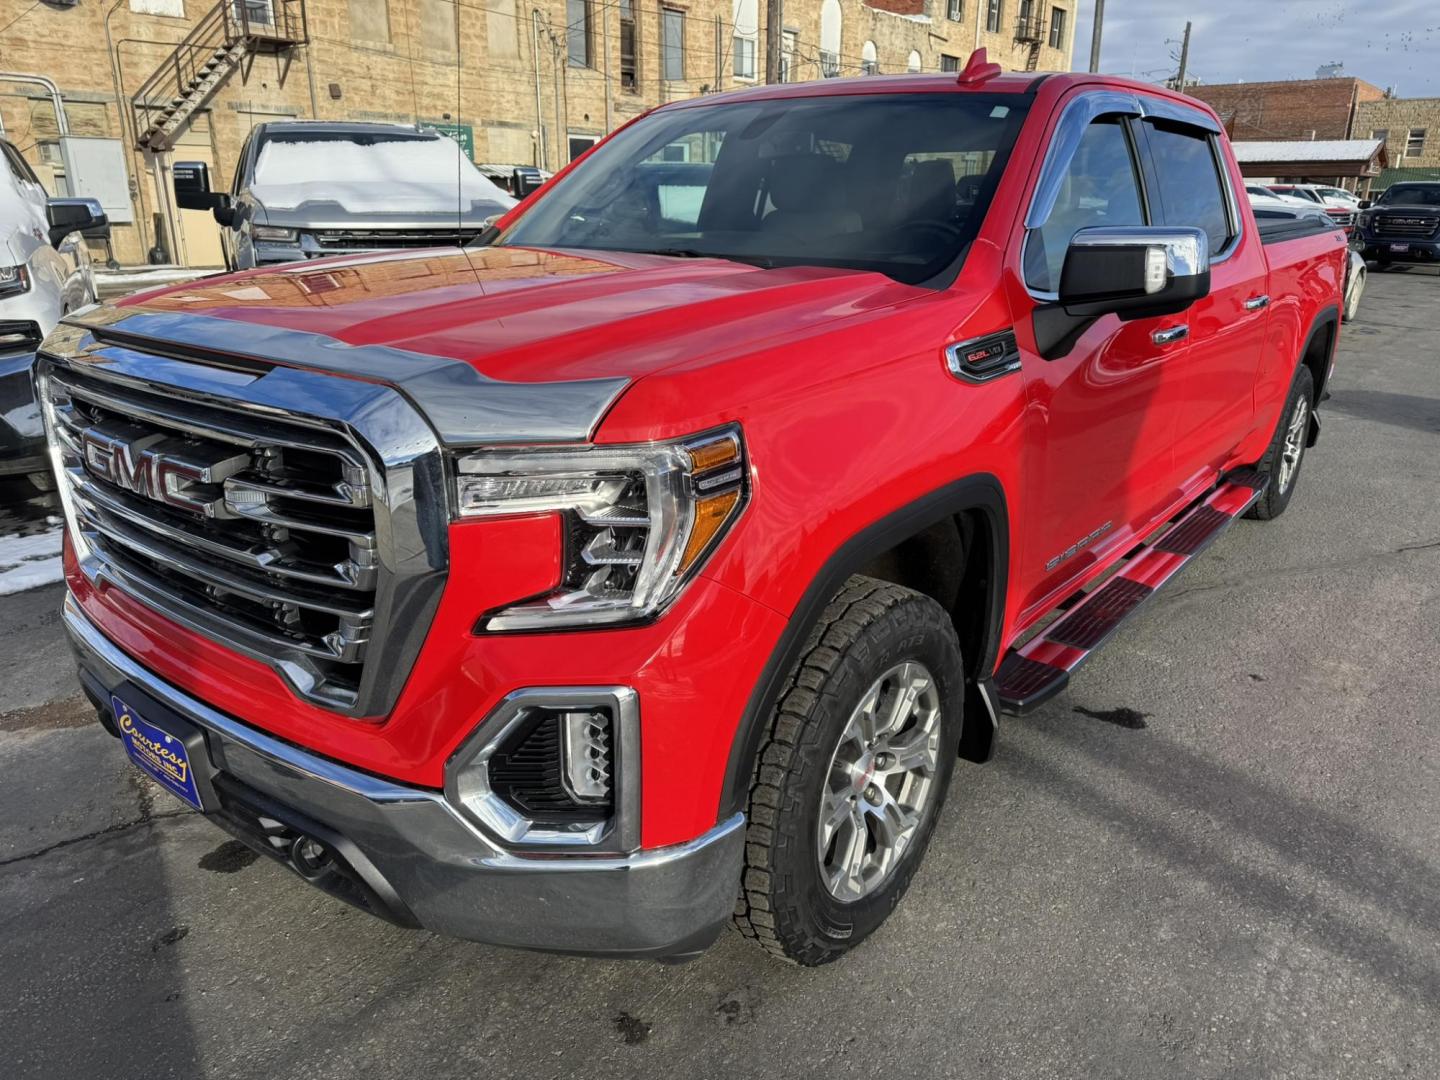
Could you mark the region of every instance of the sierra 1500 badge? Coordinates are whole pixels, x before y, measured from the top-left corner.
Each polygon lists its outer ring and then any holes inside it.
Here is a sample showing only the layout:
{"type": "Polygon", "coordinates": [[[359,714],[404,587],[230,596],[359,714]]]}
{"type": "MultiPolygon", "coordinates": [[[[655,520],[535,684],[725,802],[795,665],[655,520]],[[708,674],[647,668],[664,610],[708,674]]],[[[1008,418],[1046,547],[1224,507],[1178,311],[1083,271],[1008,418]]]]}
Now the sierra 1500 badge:
{"type": "Polygon", "coordinates": [[[1061,553],[1047,561],[1046,566],[1047,572],[1053,570],[1101,537],[1112,528],[1112,522],[1107,521],[1061,553]]]}

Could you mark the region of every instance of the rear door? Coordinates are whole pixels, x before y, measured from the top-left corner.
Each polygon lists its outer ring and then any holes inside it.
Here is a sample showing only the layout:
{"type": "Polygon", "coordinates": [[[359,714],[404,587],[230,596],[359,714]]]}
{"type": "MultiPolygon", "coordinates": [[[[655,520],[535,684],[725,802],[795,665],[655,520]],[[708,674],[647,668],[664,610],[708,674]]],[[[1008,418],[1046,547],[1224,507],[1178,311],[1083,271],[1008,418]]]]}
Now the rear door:
{"type": "Polygon", "coordinates": [[[1210,240],[1211,292],[1176,319],[1187,328],[1188,346],[1175,362],[1183,384],[1175,419],[1174,448],[1176,471],[1182,487],[1203,479],[1206,473],[1225,464],[1254,424],[1254,386],[1264,345],[1268,302],[1266,258],[1258,236],[1234,193],[1238,185],[1229,172],[1217,128],[1206,114],[1161,101],[1140,124],[1154,176],[1152,209],[1161,224],[1204,228],[1210,240]]]}

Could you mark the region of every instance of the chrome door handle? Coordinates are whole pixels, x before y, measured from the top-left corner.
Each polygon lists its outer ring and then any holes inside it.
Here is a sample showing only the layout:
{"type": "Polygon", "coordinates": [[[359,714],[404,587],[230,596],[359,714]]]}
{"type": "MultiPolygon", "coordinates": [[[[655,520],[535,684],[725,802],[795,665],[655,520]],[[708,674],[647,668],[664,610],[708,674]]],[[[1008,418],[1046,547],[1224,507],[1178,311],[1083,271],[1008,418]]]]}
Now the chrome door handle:
{"type": "Polygon", "coordinates": [[[1156,331],[1152,335],[1152,340],[1157,345],[1164,345],[1182,340],[1189,335],[1190,329],[1188,325],[1181,325],[1156,331]]]}
{"type": "Polygon", "coordinates": [[[1270,301],[1270,296],[1262,294],[1252,297],[1244,302],[1246,310],[1253,311],[1262,309],[1269,305],[1270,301]]]}

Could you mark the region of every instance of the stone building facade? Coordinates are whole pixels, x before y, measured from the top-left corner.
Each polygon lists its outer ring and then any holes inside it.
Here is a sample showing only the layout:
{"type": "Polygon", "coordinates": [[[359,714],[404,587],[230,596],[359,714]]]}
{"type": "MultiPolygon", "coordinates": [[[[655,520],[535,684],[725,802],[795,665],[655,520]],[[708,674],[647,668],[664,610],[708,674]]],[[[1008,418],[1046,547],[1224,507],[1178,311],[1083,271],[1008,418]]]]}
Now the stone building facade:
{"type": "Polygon", "coordinates": [[[1400,179],[1440,180],[1440,98],[1383,98],[1361,104],[1357,117],[1357,135],[1385,140],[1390,165],[1372,185],[1377,191],[1400,179]]]}
{"type": "MultiPolygon", "coordinates": [[[[203,212],[175,210],[168,168],[175,161],[205,161],[218,188],[228,184],[243,140],[255,123],[287,118],[358,119],[432,124],[449,129],[481,164],[559,166],[616,126],[662,102],[764,81],[764,0],[425,0],[221,0],[125,0],[58,4],[0,0],[0,70],[46,76],[59,85],[71,134],[120,140],[134,220],[113,228],[115,255],[122,263],[141,263],[157,244],[172,261],[209,266],[219,254],[213,224],[203,212]],[[162,153],[140,149],[130,101],[152,75],[210,55],[190,44],[226,8],[254,20],[301,17],[302,40],[292,47],[251,51],[223,79],[162,153]]],[[[788,0],[784,7],[782,69],[787,80],[960,68],[981,45],[1006,69],[1069,70],[1077,0],[788,0]]],[[[56,194],[67,190],[54,106],[40,85],[0,82],[0,116],[6,133],[56,194]]]]}

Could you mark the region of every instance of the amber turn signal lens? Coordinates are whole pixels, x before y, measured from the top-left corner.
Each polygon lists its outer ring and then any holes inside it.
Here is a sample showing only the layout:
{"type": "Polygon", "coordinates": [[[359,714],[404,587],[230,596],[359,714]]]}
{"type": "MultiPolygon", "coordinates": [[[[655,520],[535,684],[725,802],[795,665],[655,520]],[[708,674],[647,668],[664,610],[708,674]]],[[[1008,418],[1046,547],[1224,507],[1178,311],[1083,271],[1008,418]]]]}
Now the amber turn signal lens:
{"type": "Polygon", "coordinates": [[[727,434],[711,441],[685,447],[691,459],[693,471],[699,473],[739,461],[740,456],[738,442],[733,435],[727,434]]]}
{"type": "Polygon", "coordinates": [[[679,575],[685,573],[695,562],[722,527],[740,500],[741,492],[737,489],[700,500],[696,505],[694,524],[690,533],[685,550],[675,573],[679,575]]]}

